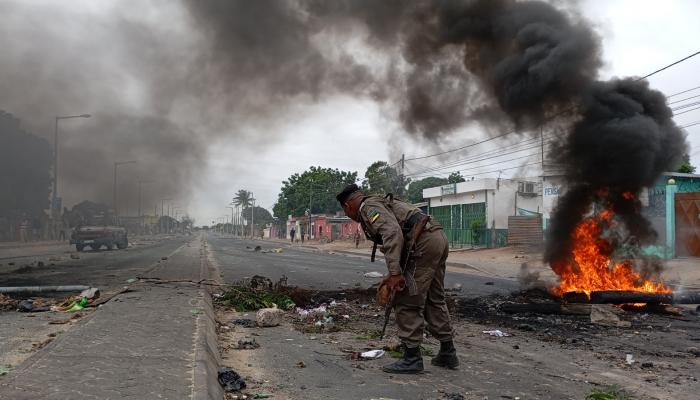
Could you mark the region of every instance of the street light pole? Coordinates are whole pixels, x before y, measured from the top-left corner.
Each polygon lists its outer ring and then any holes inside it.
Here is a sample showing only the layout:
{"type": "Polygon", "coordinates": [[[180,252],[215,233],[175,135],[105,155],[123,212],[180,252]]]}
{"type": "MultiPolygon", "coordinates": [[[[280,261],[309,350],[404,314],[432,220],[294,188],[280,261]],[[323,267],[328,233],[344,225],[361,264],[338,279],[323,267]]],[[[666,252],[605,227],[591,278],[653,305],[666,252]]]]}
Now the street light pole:
{"type": "Polygon", "coordinates": [[[312,233],[311,228],[312,230],[311,217],[312,198],[313,188],[313,181],[314,180],[310,179],[309,198],[309,216],[308,214],[309,222],[308,220],[309,225],[307,235],[308,233],[308,240],[310,241],[312,237],[312,233]]]}
{"type": "Polygon", "coordinates": [[[231,234],[233,234],[233,230],[234,212],[234,207],[230,206],[226,206],[225,208],[227,208],[231,209],[231,226],[229,232],[231,234]]]}
{"type": "Polygon", "coordinates": [[[236,220],[235,235],[239,237],[240,239],[240,226],[241,222],[240,213],[240,209],[239,205],[236,205],[236,220]]]}
{"type": "Polygon", "coordinates": [[[53,223],[52,234],[56,237],[57,220],[60,210],[57,203],[58,195],[58,142],[59,120],[77,118],[90,118],[91,114],[80,114],[82,115],[55,116],[54,142],[53,173],[53,186],[51,207],[53,223]]]}
{"type": "Polygon", "coordinates": [[[137,161],[131,160],[132,161],[114,162],[114,169],[113,192],[113,205],[116,223],[119,224],[119,215],[117,201],[117,172],[118,166],[122,165],[131,164],[135,164],[137,161]]]}
{"type": "Polygon", "coordinates": [[[153,181],[147,180],[139,180],[138,183],[138,187],[139,191],[138,196],[138,211],[139,225],[142,232],[141,233],[142,235],[144,226],[142,215],[142,185],[144,184],[148,184],[153,183],[153,181]]]}
{"type": "Polygon", "coordinates": [[[254,219],[255,203],[255,199],[252,191],[251,193],[250,191],[251,195],[252,206],[251,211],[251,239],[253,239],[254,233],[254,219]]]}
{"type": "Polygon", "coordinates": [[[163,228],[164,212],[164,202],[167,201],[171,201],[171,199],[169,198],[162,198],[161,201],[161,211],[160,224],[160,229],[161,233],[163,233],[164,227],[163,228]]]}

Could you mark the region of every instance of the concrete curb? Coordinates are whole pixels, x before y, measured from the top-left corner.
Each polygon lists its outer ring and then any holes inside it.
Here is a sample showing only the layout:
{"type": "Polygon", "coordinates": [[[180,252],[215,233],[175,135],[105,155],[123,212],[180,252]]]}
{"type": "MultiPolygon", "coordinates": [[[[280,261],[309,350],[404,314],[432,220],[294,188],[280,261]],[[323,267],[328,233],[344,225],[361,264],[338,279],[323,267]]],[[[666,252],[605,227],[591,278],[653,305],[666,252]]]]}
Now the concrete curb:
{"type": "MultiPolygon", "coordinates": [[[[192,399],[197,400],[220,400],[224,399],[225,394],[218,382],[218,369],[221,364],[221,359],[218,347],[218,340],[216,330],[216,318],[212,300],[211,290],[208,285],[202,285],[198,307],[203,311],[196,320],[196,331],[194,347],[194,361],[192,399]]],[[[200,279],[219,279],[210,267],[205,253],[200,255],[200,279]]]]}

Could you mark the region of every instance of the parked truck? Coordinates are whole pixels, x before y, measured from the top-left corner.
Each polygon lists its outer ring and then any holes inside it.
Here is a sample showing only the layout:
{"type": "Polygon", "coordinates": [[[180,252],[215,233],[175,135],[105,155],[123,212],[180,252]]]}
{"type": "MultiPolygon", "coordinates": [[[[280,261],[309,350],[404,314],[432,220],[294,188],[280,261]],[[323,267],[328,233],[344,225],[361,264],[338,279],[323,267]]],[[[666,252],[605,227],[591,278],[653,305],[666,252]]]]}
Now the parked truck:
{"type": "Polygon", "coordinates": [[[74,229],[72,233],[70,243],[75,244],[77,252],[83,251],[87,245],[93,250],[97,250],[103,246],[108,250],[112,250],[115,246],[119,249],[125,249],[128,245],[128,241],[127,232],[125,228],[117,226],[79,226],[74,229]]]}

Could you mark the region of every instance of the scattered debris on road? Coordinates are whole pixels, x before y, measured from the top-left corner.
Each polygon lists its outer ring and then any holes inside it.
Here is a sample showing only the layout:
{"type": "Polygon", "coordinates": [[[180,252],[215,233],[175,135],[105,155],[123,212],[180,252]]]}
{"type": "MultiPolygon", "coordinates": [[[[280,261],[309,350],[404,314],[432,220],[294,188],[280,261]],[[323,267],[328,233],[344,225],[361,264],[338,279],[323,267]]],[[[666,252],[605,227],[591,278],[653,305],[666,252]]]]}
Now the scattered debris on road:
{"type": "Polygon", "coordinates": [[[257,311],[256,316],[256,322],[258,326],[263,327],[272,327],[280,325],[283,313],[283,311],[277,308],[264,308],[257,311]]]}
{"type": "Polygon", "coordinates": [[[383,357],[385,355],[385,351],[376,349],[375,350],[371,350],[360,353],[360,358],[365,360],[369,360],[376,359],[383,357]]]}
{"type": "Polygon", "coordinates": [[[379,278],[383,277],[383,273],[382,275],[381,273],[376,271],[371,271],[373,272],[368,272],[363,274],[364,277],[369,278],[379,278]]]}
{"type": "Polygon", "coordinates": [[[231,325],[240,326],[246,328],[252,328],[256,327],[256,321],[251,319],[237,318],[236,318],[231,321],[231,325]]]}
{"type": "Polygon", "coordinates": [[[256,349],[260,347],[260,346],[259,342],[258,344],[255,339],[240,339],[237,344],[236,349],[241,350],[256,349]]]}
{"type": "Polygon", "coordinates": [[[246,383],[242,377],[236,372],[230,368],[221,368],[218,372],[218,381],[225,391],[239,391],[246,388],[246,383]]]}
{"type": "Polygon", "coordinates": [[[507,337],[512,336],[508,333],[504,332],[500,330],[485,330],[481,332],[490,336],[501,337],[507,337]]]}
{"type": "Polygon", "coordinates": [[[18,311],[23,312],[44,312],[52,310],[49,306],[43,305],[37,305],[41,303],[41,300],[38,300],[36,305],[34,299],[30,299],[26,300],[21,300],[18,306],[18,311]]]}

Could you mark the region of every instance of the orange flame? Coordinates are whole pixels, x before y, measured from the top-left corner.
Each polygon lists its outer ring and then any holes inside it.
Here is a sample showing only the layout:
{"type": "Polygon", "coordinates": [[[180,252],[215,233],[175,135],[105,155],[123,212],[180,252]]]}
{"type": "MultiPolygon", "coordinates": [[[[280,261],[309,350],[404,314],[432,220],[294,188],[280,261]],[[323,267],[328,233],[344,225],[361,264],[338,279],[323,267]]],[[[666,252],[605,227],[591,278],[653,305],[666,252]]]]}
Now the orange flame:
{"type": "Polygon", "coordinates": [[[553,270],[560,276],[561,284],[553,290],[560,295],[567,292],[583,292],[590,296],[591,291],[606,290],[619,290],[661,293],[672,292],[661,282],[655,282],[644,278],[634,268],[630,261],[612,262],[610,256],[612,252],[609,243],[601,238],[604,224],[610,224],[613,219],[613,212],[609,209],[604,209],[597,214],[580,222],[572,236],[573,247],[572,252],[572,260],[566,260],[552,265],[553,270]]]}

